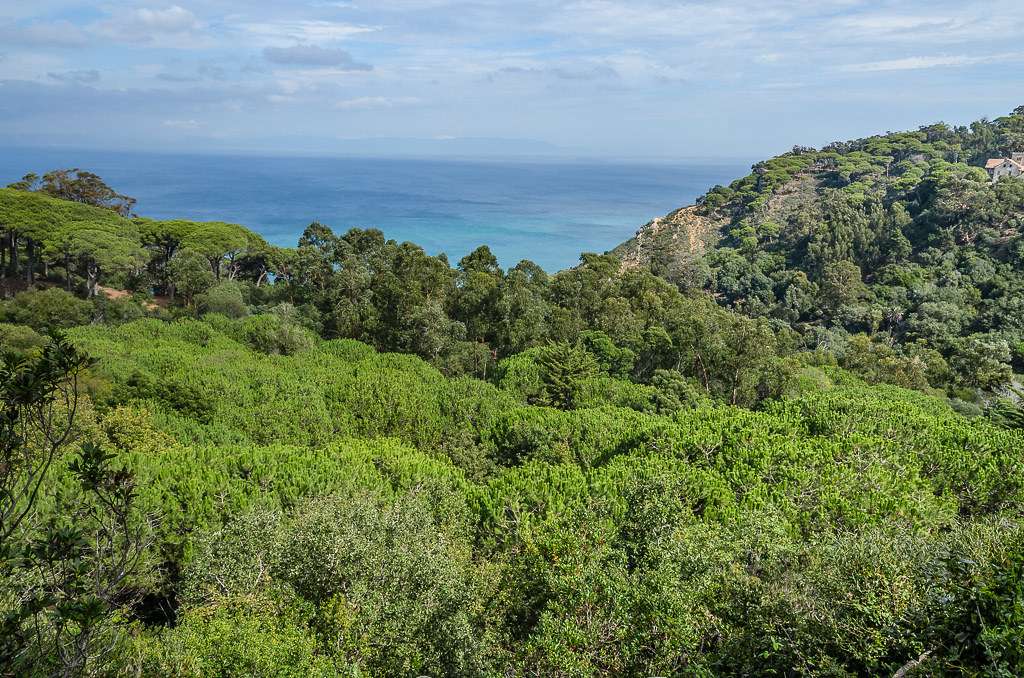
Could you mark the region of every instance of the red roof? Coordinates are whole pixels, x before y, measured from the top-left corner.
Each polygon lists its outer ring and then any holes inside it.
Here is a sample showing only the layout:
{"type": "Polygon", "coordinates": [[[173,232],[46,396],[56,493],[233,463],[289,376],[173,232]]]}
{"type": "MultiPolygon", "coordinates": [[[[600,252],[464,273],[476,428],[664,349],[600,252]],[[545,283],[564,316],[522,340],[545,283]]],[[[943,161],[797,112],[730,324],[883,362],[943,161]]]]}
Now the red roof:
{"type": "Polygon", "coordinates": [[[1007,158],[995,158],[987,160],[986,169],[992,169],[1001,165],[1005,162],[1008,162],[1016,166],[1024,172],[1024,166],[1014,160],[1007,158]]]}

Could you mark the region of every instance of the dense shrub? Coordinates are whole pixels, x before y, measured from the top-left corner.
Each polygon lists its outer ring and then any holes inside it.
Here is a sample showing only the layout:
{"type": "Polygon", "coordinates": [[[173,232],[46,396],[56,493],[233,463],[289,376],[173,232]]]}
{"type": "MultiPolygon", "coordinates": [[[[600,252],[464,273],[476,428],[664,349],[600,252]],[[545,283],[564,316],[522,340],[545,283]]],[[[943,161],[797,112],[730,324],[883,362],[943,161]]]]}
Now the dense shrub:
{"type": "Polygon", "coordinates": [[[94,312],[93,304],[56,287],[40,291],[32,290],[19,293],[9,302],[0,302],[0,321],[27,326],[38,332],[42,332],[50,328],[69,328],[87,324],[92,320],[94,312]]]}

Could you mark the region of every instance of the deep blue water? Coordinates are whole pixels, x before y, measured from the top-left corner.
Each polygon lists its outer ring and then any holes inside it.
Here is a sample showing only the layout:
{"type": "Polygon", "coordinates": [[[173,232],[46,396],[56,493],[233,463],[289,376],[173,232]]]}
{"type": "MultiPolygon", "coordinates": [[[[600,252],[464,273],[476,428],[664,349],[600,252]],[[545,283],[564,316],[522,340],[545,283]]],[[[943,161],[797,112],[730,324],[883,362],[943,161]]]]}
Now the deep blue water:
{"type": "Polygon", "coordinates": [[[646,222],[690,203],[714,184],[725,184],[749,172],[749,163],[629,164],[605,162],[493,161],[385,158],[180,155],[66,149],[0,148],[0,187],[28,173],[77,167],[97,174],[117,192],[137,198],[136,214],[155,219],[219,220],[242,224],[279,246],[295,246],[304,228],[316,220],[341,233],[352,227],[380,227],[388,238],[417,243],[430,254],[447,253],[452,264],[481,244],[488,245],[504,268],[528,258],[550,272],[576,265],[581,252],[605,252],[628,238],[646,222]]]}

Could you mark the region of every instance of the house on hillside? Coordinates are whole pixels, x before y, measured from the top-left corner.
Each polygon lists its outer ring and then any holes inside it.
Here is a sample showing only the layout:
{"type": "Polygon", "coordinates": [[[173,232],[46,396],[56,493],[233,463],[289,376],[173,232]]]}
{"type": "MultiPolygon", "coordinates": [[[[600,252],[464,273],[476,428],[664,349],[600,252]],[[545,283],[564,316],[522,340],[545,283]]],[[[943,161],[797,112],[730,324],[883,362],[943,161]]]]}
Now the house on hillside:
{"type": "Polygon", "coordinates": [[[990,173],[993,182],[998,180],[1002,176],[1006,175],[1019,177],[1024,175],[1024,152],[1016,152],[1011,154],[1011,158],[994,158],[987,161],[986,168],[990,173]]]}

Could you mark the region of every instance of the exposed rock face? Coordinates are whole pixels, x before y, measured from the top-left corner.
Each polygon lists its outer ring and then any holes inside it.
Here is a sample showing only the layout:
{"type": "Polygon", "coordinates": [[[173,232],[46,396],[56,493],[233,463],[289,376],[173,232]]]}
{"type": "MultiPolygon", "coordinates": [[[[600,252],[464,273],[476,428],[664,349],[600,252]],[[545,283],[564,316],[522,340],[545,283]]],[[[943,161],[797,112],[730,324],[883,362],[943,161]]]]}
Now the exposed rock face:
{"type": "MultiPolygon", "coordinates": [[[[621,260],[624,269],[650,265],[657,273],[670,277],[687,263],[696,260],[716,247],[723,234],[727,232],[737,212],[724,209],[709,213],[698,205],[692,205],[675,210],[664,217],[654,219],[638,229],[635,236],[609,252],[621,260]]],[[[773,220],[784,224],[790,212],[818,199],[821,189],[822,172],[816,169],[806,171],[777,187],[765,204],[759,210],[743,214],[754,224],[773,220]]]]}
{"type": "Polygon", "coordinates": [[[697,206],[688,206],[677,210],[663,217],[654,219],[637,230],[635,237],[615,248],[611,253],[621,259],[623,268],[631,268],[648,265],[671,266],[681,260],[698,257],[714,246],[719,237],[719,229],[728,221],[699,214],[697,206]]]}

